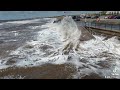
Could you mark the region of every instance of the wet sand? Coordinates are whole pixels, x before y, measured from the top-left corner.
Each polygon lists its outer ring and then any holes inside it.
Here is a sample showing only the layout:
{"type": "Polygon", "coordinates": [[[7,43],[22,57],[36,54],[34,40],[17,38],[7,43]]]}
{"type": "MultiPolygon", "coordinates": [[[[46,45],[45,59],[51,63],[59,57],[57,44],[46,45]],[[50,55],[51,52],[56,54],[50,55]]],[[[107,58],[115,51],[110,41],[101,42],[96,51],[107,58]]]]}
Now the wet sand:
{"type": "MultiPolygon", "coordinates": [[[[34,67],[13,67],[5,69],[1,69],[0,72],[0,79],[74,79],[74,76],[77,72],[76,67],[75,69],[74,65],[70,64],[62,64],[58,65],[50,64],[43,64],[45,65],[34,67]]],[[[82,79],[105,79],[97,74],[93,73],[92,73],[89,75],[87,75],[81,78],[82,79]]],[[[77,79],[76,77],[75,79],[77,79]]]]}
{"type": "Polygon", "coordinates": [[[0,70],[0,77],[1,79],[5,79],[6,77],[6,79],[11,77],[11,79],[23,79],[21,78],[26,79],[72,79],[72,75],[75,74],[76,70],[77,69],[73,68],[75,67],[69,64],[54,65],[50,64],[46,64],[41,66],[35,67],[25,67],[27,68],[21,67],[22,68],[18,67],[20,68],[16,67],[13,67],[5,69],[0,70]]]}

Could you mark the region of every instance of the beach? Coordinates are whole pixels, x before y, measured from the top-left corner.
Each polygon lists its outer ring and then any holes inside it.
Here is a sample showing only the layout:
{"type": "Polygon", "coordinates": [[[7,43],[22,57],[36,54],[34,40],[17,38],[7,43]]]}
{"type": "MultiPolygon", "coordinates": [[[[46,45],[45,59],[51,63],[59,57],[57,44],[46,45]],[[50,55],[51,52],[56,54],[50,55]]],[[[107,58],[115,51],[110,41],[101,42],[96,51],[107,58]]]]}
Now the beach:
{"type": "MultiPolygon", "coordinates": [[[[81,30],[82,32],[82,42],[80,43],[80,47],[81,47],[80,51],[77,53],[71,50],[67,55],[62,54],[61,55],[62,51],[58,52],[59,51],[56,51],[64,45],[61,39],[61,34],[57,31],[63,28],[61,27],[69,27],[65,29],[68,30],[70,29],[73,30],[75,29],[70,26],[72,23],[72,25],[77,24],[77,26],[80,26],[76,22],[73,24],[74,21],[72,20],[65,24],[68,26],[61,26],[64,21],[58,22],[59,23],[55,23],[53,22],[57,19],[55,17],[53,18],[40,18],[34,19],[14,20],[3,22],[1,20],[0,27],[0,78],[3,79],[100,79],[108,77],[113,78],[120,78],[119,75],[119,69],[120,64],[119,59],[120,61],[119,54],[119,48],[120,44],[118,39],[116,37],[112,37],[105,39],[106,37],[98,35],[92,35],[96,38],[95,39],[91,38],[89,38],[90,36],[89,32],[85,30],[81,30]],[[116,73],[118,76],[116,76],[112,75],[114,69],[118,69],[116,73]],[[86,37],[89,40],[85,40],[86,37]]],[[[62,19],[64,18],[63,16],[62,19]]],[[[67,22],[67,17],[66,20],[67,22]]]]}

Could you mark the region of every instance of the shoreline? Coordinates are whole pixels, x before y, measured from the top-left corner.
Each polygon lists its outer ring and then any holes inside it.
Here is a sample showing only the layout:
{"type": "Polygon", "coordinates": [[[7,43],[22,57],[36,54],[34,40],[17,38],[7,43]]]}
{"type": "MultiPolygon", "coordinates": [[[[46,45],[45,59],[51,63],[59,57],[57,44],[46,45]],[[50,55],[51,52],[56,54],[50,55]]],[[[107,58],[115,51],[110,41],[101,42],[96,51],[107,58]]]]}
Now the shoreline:
{"type": "Polygon", "coordinates": [[[37,17],[31,18],[19,19],[11,19],[5,20],[7,19],[1,20],[0,19],[0,24],[2,22],[15,21],[20,21],[29,20],[36,19],[49,18],[60,18],[64,16],[63,14],[62,16],[58,16],[46,17],[37,17]]]}

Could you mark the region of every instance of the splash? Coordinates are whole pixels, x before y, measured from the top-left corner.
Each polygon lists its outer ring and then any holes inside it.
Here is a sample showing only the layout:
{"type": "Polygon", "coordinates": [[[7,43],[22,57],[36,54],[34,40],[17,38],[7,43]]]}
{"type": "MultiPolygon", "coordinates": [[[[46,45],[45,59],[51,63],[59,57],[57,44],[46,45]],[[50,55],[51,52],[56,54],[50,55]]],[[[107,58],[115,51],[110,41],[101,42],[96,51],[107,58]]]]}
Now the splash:
{"type": "Polygon", "coordinates": [[[60,28],[59,32],[61,33],[63,41],[65,41],[65,40],[74,38],[74,37],[82,35],[81,34],[81,32],[79,32],[79,35],[78,34],[77,32],[81,30],[78,30],[78,28],[76,24],[72,18],[71,16],[67,16],[65,17],[64,17],[60,24],[60,28]],[[76,34],[77,34],[77,35],[76,36],[76,34]]]}
{"type": "Polygon", "coordinates": [[[59,29],[59,31],[61,35],[61,41],[62,41],[64,45],[63,44],[63,49],[62,49],[64,54],[68,54],[70,51],[71,50],[76,50],[77,49],[80,42],[81,30],[79,30],[76,24],[72,18],[71,16],[68,16],[64,17],[60,24],[59,29]]]}

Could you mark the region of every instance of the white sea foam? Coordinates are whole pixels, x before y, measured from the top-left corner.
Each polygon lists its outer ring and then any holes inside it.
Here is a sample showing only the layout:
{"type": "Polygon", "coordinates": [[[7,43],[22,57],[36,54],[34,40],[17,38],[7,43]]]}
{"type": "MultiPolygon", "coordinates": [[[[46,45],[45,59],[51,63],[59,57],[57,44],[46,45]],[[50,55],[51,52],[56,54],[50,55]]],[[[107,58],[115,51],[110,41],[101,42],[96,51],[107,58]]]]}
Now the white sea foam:
{"type": "Polygon", "coordinates": [[[34,29],[40,29],[42,27],[40,26],[30,26],[27,28],[34,29]]]}
{"type": "Polygon", "coordinates": [[[29,20],[17,21],[10,21],[5,23],[14,24],[22,24],[31,23],[32,21],[32,23],[42,20],[40,19],[32,19],[34,20],[29,20]]]}
{"type": "Polygon", "coordinates": [[[2,23],[0,23],[0,26],[4,24],[2,23]]]}

